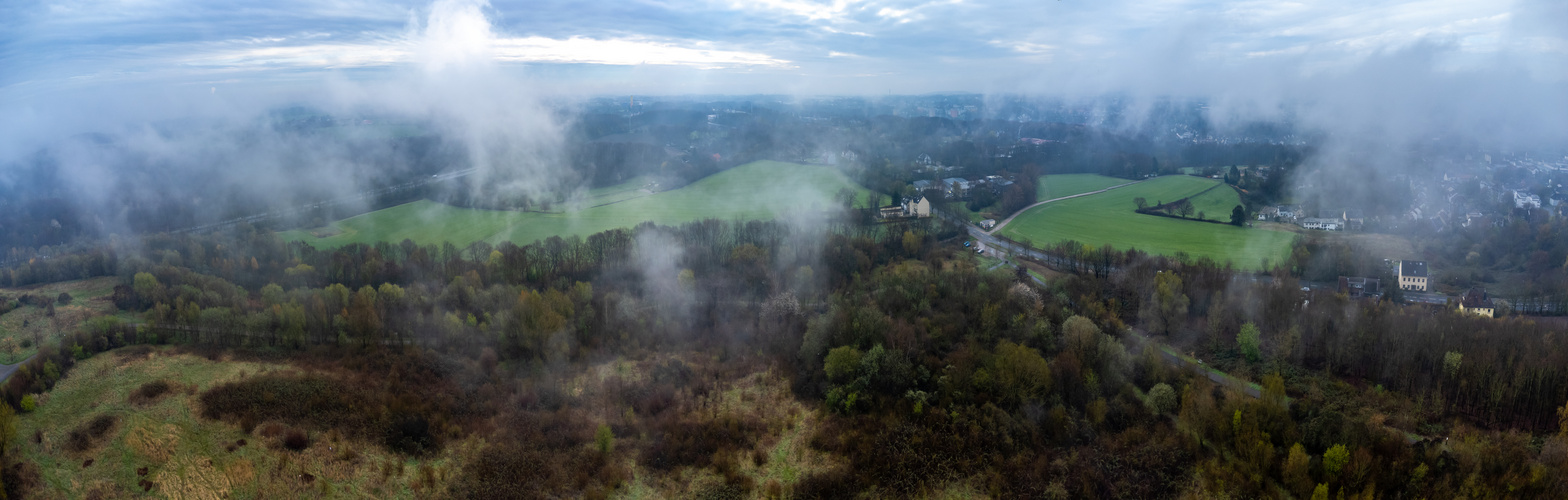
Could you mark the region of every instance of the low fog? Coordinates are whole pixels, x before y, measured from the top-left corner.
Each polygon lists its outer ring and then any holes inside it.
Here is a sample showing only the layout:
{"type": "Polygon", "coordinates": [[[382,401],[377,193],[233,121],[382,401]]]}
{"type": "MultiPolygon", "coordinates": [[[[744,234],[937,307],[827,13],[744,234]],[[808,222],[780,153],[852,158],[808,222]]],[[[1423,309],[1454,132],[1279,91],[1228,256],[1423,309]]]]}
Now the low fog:
{"type": "MultiPolygon", "coordinates": [[[[1016,140],[1033,124],[1080,124],[1137,143],[1257,141],[1292,144],[1308,152],[1296,182],[1297,200],[1351,206],[1377,205],[1371,180],[1442,174],[1454,158],[1521,155],[1552,159],[1568,154],[1568,91],[1564,8],[1546,1],[1515,2],[1498,14],[1478,8],[1377,25],[1384,33],[1357,32],[1344,23],[1419,5],[1388,4],[1326,19],[1313,9],[1292,20],[1283,12],[1240,23],[1246,9],[1197,4],[1135,34],[1116,24],[1150,22],[1124,13],[1133,6],[1042,6],[1055,19],[1084,21],[1088,27],[1022,29],[1010,43],[997,30],[1017,25],[1002,6],[926,6],[890,10],[855,4],[807,9],[715,8],[748,27],[785,13],[780,29],[820,29],[824,36],[787,47],[739,43],[726,31],[686,52],[674,35],[613,35],[587,19],[582,38],[536,26],[571,13],[469,0],[441,0],[425,5],[343,6],[332,15],[403,27],[349,38],[330,34],[331,21],[313,21],[302,46],[209,52],[160,60],[177,42],[122,47],[127,61],[71,73],[70,57],[99,61],[73,50],[61,62],[40,62],[17,52],[57,40],[44,27],[91,26],[89,21],[20,6],[16,32],[5,55],[17,63],[0,92],[0,191],[40,234],[74,224],[90,236],[183,229],[265,213],[281,228],[316,226],[411,197],[426,196],[465,206],[528,206],[611,184],[660,162],[604,152],[601,144],[626,140],[674,150],[689,158],[714,156],[715,165],[688,162],[697,173],[726,168],[734,158],[792,160],[867,147],[810,120],[823,115],[853,123],[902,112],[896,92],[979,94],[980,109],[956,120],[1019,121],[1016,140]],[[968,63],[949,54],[918,68],[890,69],[906,55],[868,56],[885,43],[924,33],[947,8],[993,22],[988,28],[962,24],[997,50],[968,63]],[[719,118],[679,126],[722,128],[727,110],[772,123],[747,133],[745,144],[704,144],[631,117],[670,110],[719,118]],[[841,38],[846,45],[826,59],[802,57],[803,44],[830,45],[841,38]],[[857,96],[861,109],[813,110],[832,96],[857,96]],[[1265,33],[1268,44],[1241,40],[1239,35],[1265,33]]],[[[68,238],[45,235],[5,246],[57,244],[68,238]]],[[[156,26],[156,10],[137,11],[144,26],[156,26]]],[[[942,41],[933,49],[950,54],[956,46],[942,41]]],[[[654,30],[639,20],[627,28],[654,30]]]]}

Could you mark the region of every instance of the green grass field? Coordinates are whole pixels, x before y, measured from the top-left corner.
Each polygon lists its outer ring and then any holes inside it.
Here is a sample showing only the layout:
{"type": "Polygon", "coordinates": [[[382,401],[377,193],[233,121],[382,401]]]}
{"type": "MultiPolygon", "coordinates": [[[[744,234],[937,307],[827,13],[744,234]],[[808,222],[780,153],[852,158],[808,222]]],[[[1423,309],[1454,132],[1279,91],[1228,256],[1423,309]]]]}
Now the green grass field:
{"type": "Polygon", "coordinates": [[[730,220],[755,220],[811,212],[831,206],[834,193],[847,186],[857,192],[857,205],[864,203],[869,193],[832,167],[768,161],[760,161],[732,168],[678,189],[655,193],[639,193],[640,180],[591,192],[589,198],[607,204],[581,203],[580,208],[563,213],[514,212],[458,208],[427,201],[414,202],[339,221],[324,229],[281,232],[285,239],[303,241],[318,247],[336,247],[351,243],[398,242],[408,238],[421,245],[449,241],[459,245],[481,240],[497,243],[503,241],[525,244],[553,236],[584,236],[616,228],[629,228],[646,221],[670,225],[711,218],[730,220]]]}
{"type": "MultiPolygon", "coordinates": [[[[1074,240],[1094,246],[1109,244],[1119,249],[1136,248],[1149,253],[1168,255],[1184,252],[1193,257],[1208,257],[1220,262],[1230,261],[1239,268],[1258,269],[1266,258],[1272,263],[1281,261],[1287,253],[1295,233],[1183,220],[1135,213],[1134,197],[1143,197],[1151,204],[1174,201],[1201,192],[1216,184],[1215,180],[1186,176],[1165,176],[1108,192],[1044,205],[1026,211],[1001,230],[1001,235],[1014,240],[1028,240],[1041,245],[1067,240],[1074,240]]],[[[1239,196],[1227,187],[1208,192],[1194,203],[1209,207],[1226,206],[1223,217],[1228,218],[1229,208],[1239,203],[1239,196]]],[[[1218,215],[1210,214],[1208,218],[1219,219],[1218,215]]]]}
{"type": "Polygon", "coordinates": [[[1130,180],[1111,177],[1094,174],[1058,174],[1041,176],[1037,186],[1037,200],[1042,201],[1094,191],[1130,182],[1130,180]]]}
{"type": "MultiPolygon", "coordinates": [[[[1037,200],[1042,201],[1094,191],[1130,182],[1129,180],[1092,174],[1058,174],[1041,176],[1037,185],[1037,200]]],[[[996,213],[999,202],[979,211],[970,211],[965,203],[955,203],[948,209],[976,224],[987,218],[1002,219],[1012,214],[996,213]]]]}
{"type": "Polygon", "coordinates": [[[1225,222],[1229,222],[1231,213],[1234,207],[1242,204],[1238,194],[1234,189],[1226,185],[1221,185],[1214,189],[1192,197],[1190,200],[1194,207],[1193,217],[1197,217],[1199,212],[1203,213],[1205,219],[1225,222]]]}

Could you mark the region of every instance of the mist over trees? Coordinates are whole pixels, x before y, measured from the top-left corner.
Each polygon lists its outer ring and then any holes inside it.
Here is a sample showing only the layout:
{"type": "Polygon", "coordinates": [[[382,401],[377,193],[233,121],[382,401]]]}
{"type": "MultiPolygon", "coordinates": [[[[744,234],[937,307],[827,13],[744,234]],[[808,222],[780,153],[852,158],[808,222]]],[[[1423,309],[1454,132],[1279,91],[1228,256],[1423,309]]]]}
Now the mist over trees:
{"type": "Polygon", "coordinates": [[[38,249],[106,237],[189,229],[242,218],[271,229],[315,227],[334,220],[422,198],[473,208],[536,210],[562,203],[577,191],[617,184],[641,176],[670,190],[733,166],[757,160],[818,161],[831,156],[864,185],[897,201],[912,180],[1006,174],[1020,184],[1013,191],[995,194],[1008,212],[1034,202],[1030,187],[1038,174],[1089,172],[1130,178],[1171,173],[1184,166],[1231,163],[1291,166],[1300,161],[1301,147],[1259,141],[1228,145],[1200,144],[1081,123],[1024,122],[874,115],[875,107],[797,105],[773,100],[731,102],[668,100],[629,113],[597,100],[559,109],[562,143],[541,153],[485,151],[441,119],[391,112],[336,113],[302,106],[279,108],[250,121],[174,121],[116,132],[75,136],[3,163],[0,190],[0,249],[30,254],[38,249]],[[494,162],[551,163],[549,176],[510,174],[494,162]],[[916,175],[909,167],[923,154],[954,171],[916,175]]]}

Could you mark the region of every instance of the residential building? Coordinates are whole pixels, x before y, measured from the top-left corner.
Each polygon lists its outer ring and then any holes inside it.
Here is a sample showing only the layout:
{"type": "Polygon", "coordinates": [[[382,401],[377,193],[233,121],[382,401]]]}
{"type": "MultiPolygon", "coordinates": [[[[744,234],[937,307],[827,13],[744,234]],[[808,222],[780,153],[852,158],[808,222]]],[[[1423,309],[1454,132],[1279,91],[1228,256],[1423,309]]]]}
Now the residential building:
{"type": "Polygon", "coordinates": [[[948,198],[956,199],[965,197],[970,187],[970,182],[965,179],[953,177],[940,180],[945,194],[948,198]]]}
{"type": "Polygon", "coordinates": [[[1332,231],[1337,231],[1342,230],[1344,226],[1344,222],[1340,219],[1316,218],[1301,219],[1300,226],[1306,229],[1314,229],[1332,231]]]}
{"type": "Polygon", "coordinates": [[[1380,280],[1375,278],[1357,277],[1350,277],[1340,276],[1338,279],[1338,293],[1343,293],[1353,298],[1370,297],[1377,297],[1381,295],[1380,280]]]}
{"type": "Polygon", "coordinates": [[[979,225],[982,229],[989,230],[993,229],[996,225],[997,221],[993,219],[985,219],[980,221],[979,225]]]}
{"type": "Polygon", "coordinates": [[[918,196],[913,198],[907,198],[903,200],[902,204],[903,213],[905,217],[909,217],[926,218],[931,216],[931,203],[925,196],[918,196]]]}
{"type": "Polygon", "coordinates": [[[1520,190],[1512,191],[1514,203],[1517,208],[1541,208],[1542,204],[1540,196],[1526,193],[1520,190]]]}
{"type": "Polygon", "coordinates": [[[1257,214],[1257,220],[1263,221],[1279,217],[1280,213],[1280,209],[1275,206],[1269,206],[1267,207],[1262,207],[1257,214]]]}
{"type": "Polygon", "coordinates": [[[923,218],[931,216],[931,204],[923,195],[922,197],[904,198],[899,204],[886,206],[878,208],[878,217],[882,219],[923,218]]]}
{"type": "Polygon", "coordinates": [[[1428,274],[1427,263],[1423,261],[1401,260],[1396,267],[1396,273],[1401,289],[1422,292],[1428,291],[1428,274]]]}
{"type": "Polygon", "coordinates": [[[1471,288],[1461,296],[1459,303],[1459,310],[1463,313],[1469,313],[1490,318],[1495,317],[1495,309],[1493,300],[1489,298],[1484,289],[1476,288],[1471,288]]]}

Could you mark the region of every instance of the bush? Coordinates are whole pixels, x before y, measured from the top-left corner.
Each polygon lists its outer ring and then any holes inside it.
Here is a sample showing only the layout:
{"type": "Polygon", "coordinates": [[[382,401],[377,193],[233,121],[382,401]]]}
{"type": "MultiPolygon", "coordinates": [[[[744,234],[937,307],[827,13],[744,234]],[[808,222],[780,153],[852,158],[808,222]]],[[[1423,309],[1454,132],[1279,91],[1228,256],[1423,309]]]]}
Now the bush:
{"type": "Polygon", "coordinates": [[[859,350],[851,346],[841,346],[830,350],[824,362],[824,369],[830,381],[842,383],[851,380],[860,367],[862,354],[859,350]]]}
{"type": "Polygon", "coordinates": [[[409,413],[392,416],[386,432],[385,444],[390,450],[410,455],[420,455],[438,448],[437,437],[431,433],[431,426],[428,420],[423,415],[409,413]]]}
{"type": "Polygon", "coordinates": [[[155,380],[144,384],[138,388],[132,391],[129,399],[132,404],[145,404],[153,402],[165,395],[172,389],[172,384],[165,380],[155,380]]]}
{"type": "Polygon", "coordinates": [[[20,401],[20,409],[24,412],[32,412],[36,410],[37,406],[35,395],[31,394],[25,394],[20,401]]]}
{"type": "Polygon", "coordinates": [[[1151,412],[1157,415],[1163,415],[1168,414],[1176,410],[1179,403],[1177,396],[1172,387],[1164,383],[1159,383],[1153,386],[1148,393],[1146,404],[1151,412]]]}
{"type": "Polygon", "coordinates": [[[605,460],[603,455],[585,445],[593,434],[593,428],[586,426],[582,415],[568,411],[558,412],[523,412],[508,420],[503,427],[509,431],[494,439],[471,460],[462,467],[459,475],[451,481],[449,496],[453,498],[480,498],[501,500],[515,498],[551,498],[583,495],[592,498],[603,489],[599,485],[614,487],[629,479],[629,472],[615,461],[605,460]]]}
{"type": "Polygon", "coordinates": [[[600,424],[595,435],[595,440],[596,448],[602,455],[608,455],[613,451],[614,443],[614,437],[612,429],[606,424],[600,424]]]}
{"type": "Polygon", "coordinates": [[[1004,340],[999,343],[993,365],[995,382],[998,391],[1004,398],[1014,401],[1024,401],[1043,397],[1052,385],[1048,364],[1037,350],[1004,340]]]}
{"type": "Polygon", "coordinates": [[[1349,458],[1349,453],[1347,448],[1342,444],[1337,444],[1328,449],[1324,454],[1322,462],[1325,472],[1331,477],[1337,476],[1343,469],[1349,458]]]}
{"type": "Polygon", "coordinates": [[[1252,323],[1246,323],[1242,327],[1237,337],[1237,342],[1238,348],[1243,356],[1249,361],[1256,362],[1261,359],[1261,345],[1260,332],[1257,326],[1252,323]]]}
{"type": "Polygon", "coordinates": [[[311,443],[309,436],[303,431],[298,429],[290,429],[284,436],[281,442],[284,447],[292,451],[301,451],[309,447],[311,443]]]}
{"type": "Polygon", "coordinates": [[[264,375],[213,387],[199,398],[203,417],[211,419],[229,419],[240,420],[248,417],[254,421],[280,420],[293,425],[314,425],[323,428],[343,426],[364,429],[369,428],[368,417],[363,409],[368,406],[357,390],[343,383],[323,376],[311,375],[300,376],[264,375]]]}
{"type": "Polygon", "coordinates": [[[73,301],[73,297],[68,293],[62,291],[57,298],[57,302],[62,305],[66,305],[71,303],[73,301]]]}
{"type": "Polygon", "coordinates": [[[101,414],[80,425],[76,428],[68,432],[65,446],[68,451],[75,453],[83,452],[93,447],[95,443],[111,430],[119,420],[117,416],[105,414],[101,414]]]}
{"type": "Polygon", "coordinates": [[[748,449],[753,447],[757,438],[765,429],[763,423],[754,417],[731,415],[725,415],[703,422],[686,422],[674,421],[661,425],[653,444],[639,459],[643,465],[656,470],[669,471],[684,466],[706,467],[712,463],[713,458],[723,452],[739,449],[748,449]]]}

